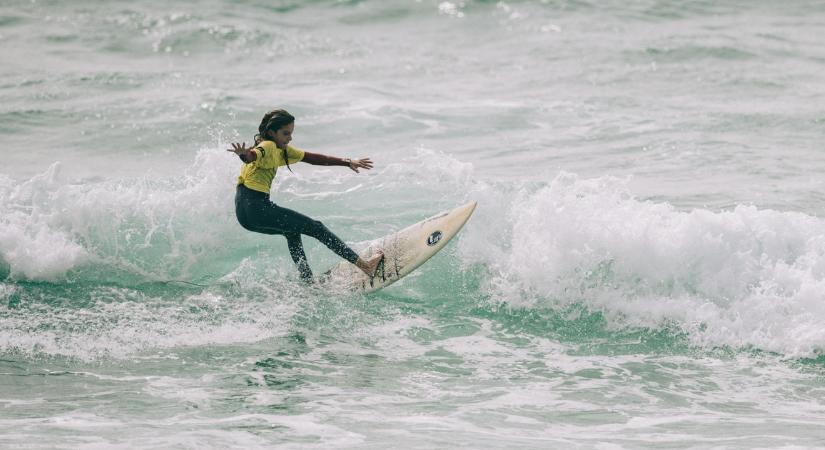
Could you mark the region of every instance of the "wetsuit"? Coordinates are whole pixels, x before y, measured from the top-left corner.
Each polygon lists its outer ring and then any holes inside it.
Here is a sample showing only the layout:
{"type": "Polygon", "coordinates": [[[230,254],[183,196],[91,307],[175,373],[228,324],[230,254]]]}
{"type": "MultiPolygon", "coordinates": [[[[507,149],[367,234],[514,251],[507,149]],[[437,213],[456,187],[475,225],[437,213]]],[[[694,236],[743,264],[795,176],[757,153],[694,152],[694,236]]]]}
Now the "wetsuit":
{"type": "Polygon", "coordinates": [[[348,160],[311,153],[288,146],[286,152],[278,147],[271,141],[263,141],[241,159],[245,162],[238,180],[235,202],[237,220],[244,228],[258,233],[282,235],[286,237],[290,254],[300,273],[301,278],[308,281],[312,279],[312,272],[307,262],[301,239],[301,234],[310,236],[318,240],[334,252],[351,263],[355,263],[358,258],[356,253],[319,221],[289,209],[281,207],[270,201],[269,192],[278,167],[302,161],[320,165],[349,165],[348,160]]]}

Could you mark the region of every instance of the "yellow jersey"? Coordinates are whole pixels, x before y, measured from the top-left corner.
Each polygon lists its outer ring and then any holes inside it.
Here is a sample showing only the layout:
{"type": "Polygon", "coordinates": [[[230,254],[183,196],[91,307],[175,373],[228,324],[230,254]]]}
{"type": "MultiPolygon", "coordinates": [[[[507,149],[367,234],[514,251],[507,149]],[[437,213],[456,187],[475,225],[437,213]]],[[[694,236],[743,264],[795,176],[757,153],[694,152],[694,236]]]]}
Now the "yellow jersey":
{"type": "Polygon", "coordinates": [[[256,158],[253,162],[244,164],[237,182],[238,185],[242,184],[250,189],[269,194],[272,182],[276,174],[278,167],[286,165],[287,163],[292,164],[303,160],[305,152],[290,145],[287,145],[286,155],[287,159],[284,159],[284,151],[276,146],[273,141],[266,140],[261,142],[251,151],[256,154],[256,158]]]}

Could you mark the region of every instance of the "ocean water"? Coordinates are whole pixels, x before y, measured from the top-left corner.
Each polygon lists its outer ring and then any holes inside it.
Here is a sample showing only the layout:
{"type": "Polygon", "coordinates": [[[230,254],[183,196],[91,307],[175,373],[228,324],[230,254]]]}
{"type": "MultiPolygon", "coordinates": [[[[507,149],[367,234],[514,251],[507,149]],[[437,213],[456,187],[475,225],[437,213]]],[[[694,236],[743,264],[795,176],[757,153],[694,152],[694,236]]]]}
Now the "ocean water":
{"type": "MultiPolygon", "coordinates": [[[[507,1],[356,0],[160,2],[3,0],[0,14],[0,448],[178,448],[824,448],[825,436],[825,6],[820,0],[763,1],[587,0],[507,1]],[[231,141],[250,141],[265,110],[282,106],[297,116],[294,145],[329,155],[373,158],[375,169],[364,173],[302,164],[280,171],[271,196],[279,203],[319,219],[354,247],[462,202],[479,201],[478,210],[459,236],[418,271],[384,291],[366,296],[328,292],[299,282],[283,238],[248,233],[233,218],[234,181],[242,163],[225,149],[231,141]]],[[[339,261],[323,245],[305,238],[310,265],[319,273],[339,261]]]]}

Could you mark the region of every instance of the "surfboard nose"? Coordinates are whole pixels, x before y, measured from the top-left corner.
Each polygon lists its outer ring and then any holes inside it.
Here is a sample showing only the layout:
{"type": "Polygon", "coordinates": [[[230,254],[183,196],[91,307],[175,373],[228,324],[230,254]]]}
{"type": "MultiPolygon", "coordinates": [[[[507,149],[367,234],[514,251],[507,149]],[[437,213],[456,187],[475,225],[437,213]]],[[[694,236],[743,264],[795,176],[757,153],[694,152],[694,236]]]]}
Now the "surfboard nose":
{"type": "Polygon", "coordinates": [[[472,201],[468,203],[457,208],[456,209],[467,214],[471,213],[476,209],[477,205],[477,201],[472,201]]]}
{"type": "Polygon", "coordinates": [[[444,214],[444,218],[442,222],[439,226],[449,233],[450,237],[464,226],[464,225],[469,219],[477,206],[477,201],[472,201],[450,211],[449,213],[444,214]]]}
{"type": "MultiPolygon", "coordinates": [[[[466,216],[467,220],[477,207],[477,201],[472,201],[454,209],[450,214],[457,216],[466,216]]],[[[466,223],[466,218],[465,221],[466,223]]]]}

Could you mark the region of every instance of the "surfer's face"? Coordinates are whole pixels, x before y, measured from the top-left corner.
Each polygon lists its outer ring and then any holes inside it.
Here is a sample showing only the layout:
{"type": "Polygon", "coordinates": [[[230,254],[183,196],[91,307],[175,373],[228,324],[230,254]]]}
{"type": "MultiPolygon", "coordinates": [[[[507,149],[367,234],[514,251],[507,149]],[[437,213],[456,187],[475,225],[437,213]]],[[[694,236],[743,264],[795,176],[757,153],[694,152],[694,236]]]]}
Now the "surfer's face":
{"type": "Polygon", "coordinates": [[[285,150],[290,141],[291,142],[295,124],[294,122],[280,128],[276,131],[268,131],[269,137],[275,143],[277,147],[285,150]]]}

